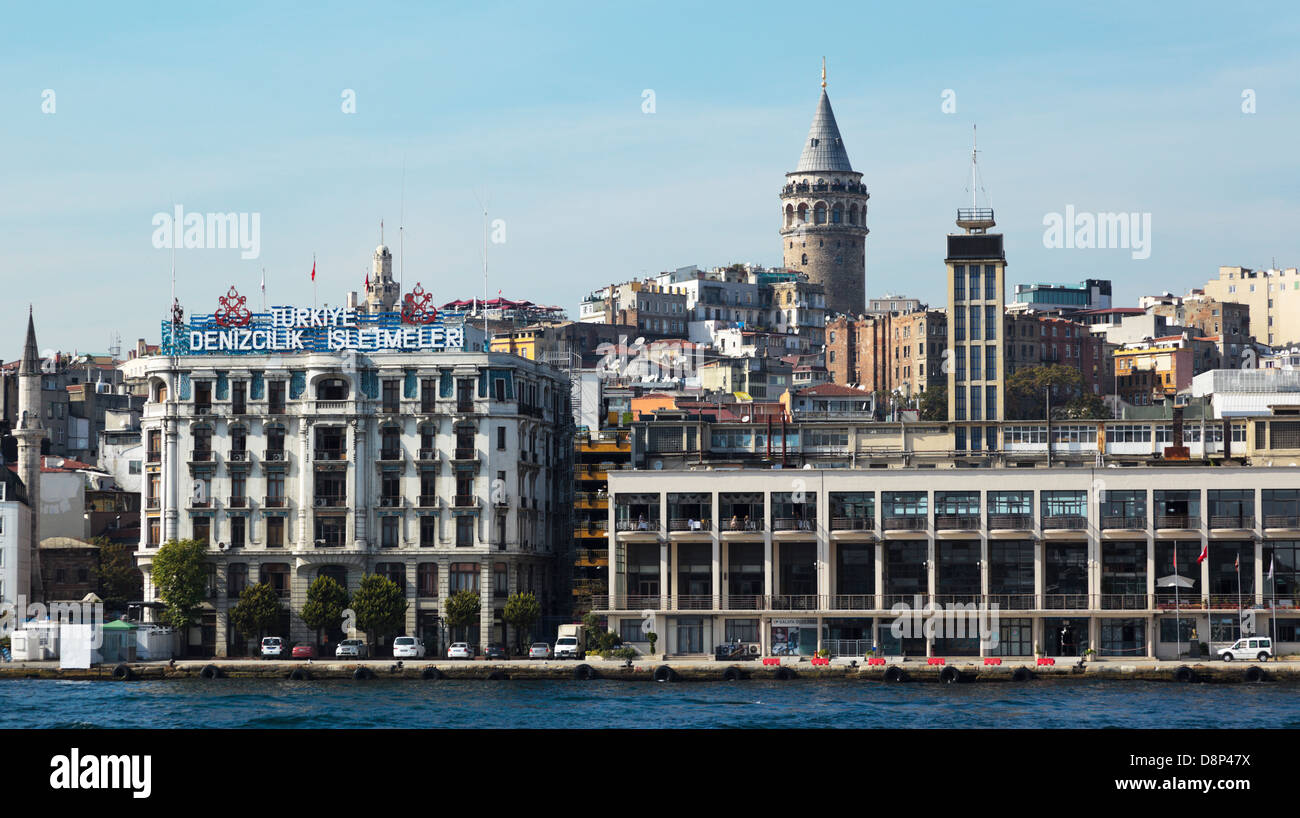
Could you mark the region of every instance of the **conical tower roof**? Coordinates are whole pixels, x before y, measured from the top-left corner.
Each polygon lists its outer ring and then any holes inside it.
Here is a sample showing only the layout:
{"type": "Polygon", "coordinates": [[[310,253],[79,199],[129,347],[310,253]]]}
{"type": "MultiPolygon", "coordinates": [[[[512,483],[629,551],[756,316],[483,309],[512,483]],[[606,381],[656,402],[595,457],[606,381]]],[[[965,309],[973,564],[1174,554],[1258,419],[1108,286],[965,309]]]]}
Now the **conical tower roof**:
{"type": "Polygon", "coordinates": [[[834,171],[853,172],[827,93],[823,88],[811,127],[795,172],[830,172],[834,171]]]}
{"type": "Polygon", "coordinates": [[[19,375],[34,375],[40,373],[40,358],[37,345],[32,310],[29,305],[29,318],[24,348],[19,371],[19,375]]]}

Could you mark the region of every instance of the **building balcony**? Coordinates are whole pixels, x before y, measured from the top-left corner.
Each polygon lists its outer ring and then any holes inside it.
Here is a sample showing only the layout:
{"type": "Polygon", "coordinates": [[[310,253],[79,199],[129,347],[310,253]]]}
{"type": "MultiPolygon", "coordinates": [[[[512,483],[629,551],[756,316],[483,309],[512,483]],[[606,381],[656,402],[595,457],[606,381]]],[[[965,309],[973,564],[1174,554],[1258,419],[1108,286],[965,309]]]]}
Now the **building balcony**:
{"type": "Polygon", "coordinates": [[[193,464],[198,464],[215,463],[214,453],[210,450],[196,450],[191,451],[189,458],[189,462],[193,464]]]}
{"type": "Polygon", "coordinates": [[[595,538],[604,538],[608,536],[608,529],[606,524],[591,523],[575,525],[573,531],[573,536],[580,539],[595,538]]]}
{"type": "Polygon", "coordinates": [[[315,508],[346,508],[346,496],[327,496],[316,496],[313,500],[313,504],[315,508]]]}
{"type": "Polygon", "coordinates": [[[242,464],[247,465],[251,460],[251,452],[245,449],[237,450],[228,450],[227,457],[227,465],[242,464]]]}
{"type": "Polygon", "coordinates": [[[1237,530],[1254,529],[1256,517],[1252,514],[1241,514],[1239,515],[1210,515],[1209,524],[1210,529],[1232,529],[1237,530]]]}
{"type": "Polygon", "coordinates": [[[607,494],[601,494],[593,492],[577,492],[575,495],[575,508],[586,509],[608,509],[609,498],[607,494]]]}
{"type": "Polygon", "coordinates": [[[379,496],[379,508],[401,508],[405,506],[405,498],[401,496],[379,496]]]}
{"type": "Polygon", "coordinates": [[[775,518],[773,521],[773,530],[776,532],[800,532],[815,533],[817,529],[816,521],[800,518],[775,518]]]}
{"type": "Polygon", "coordinates": [[[1102,526],[1103,530],[1145,530],[1147,523],[1146,516],[1106,516],[1102,518],[1102,526]]]}
{"type": "Polygon", "coordinates": [[[246,509],[250,507],[250,499],[246,496],[229,496],[227,499],[227,507],[233,509],[246,509]]]}
{"type": "Polygon", "coordinates": [[[479,505],[479,498],[475,495],[454,495],[454,507],[459,508],[477,508],[479,505]]]}
{"type": "Polygon", "coordinates": [[[152,464],[161,463],[161,452],[153,451],[147,453],[146,458],[146,462],[152,464]]]}
{"type": "Polygon", "coordinates": [[[1091,609],[1090,600],[1088,593],[1043,594],[1043,610],[1072,610],[1085,611],[1091,609]]]}
{"type": "Polygon", "coordinates": [[[981,519],[979,515],[953,515],[943,514],[936,515],[935,522],[936,530],[950,530],[977,531],[981,526],[981,519]]]}
{"type": "Polygon", "coordinates": [[[379,414],[394,415],[401,413],[401,407],[399,403],[382,403],[379,408],[379,414]]]}
{"type": "Polygon", "coordinates": [[[478,450],[473,447],[458,447],[453,450],[453,460],[460,462],[476,462],[478,459],[478,450]]]}
{"type": "Polygon", "coordinates": [[[1146,594],[1128,594],[1104,593],[1099,595],[1099,608],[1109,610],[1146,610],[1154,607],[1154,598],[1146,594]]]}
{"type": "Polygon", "coordinates": [[[874,532],[875,528],[875,521],[873,517],[832,517],[830,521],[831,531],[862,532],[874,532]]]}
{"type": "Polygon", "coordinates": [[[314,460],[321,462],[345,462],[347,459],[347,454],[345,450],[339,449],[316,449],[314,452],[314,460]]]}
{"type": "Polygon", "coordinates": [[[347,412],[349,407],[349,401],[343,400],[316,400],[312,405],[315,413],[320,414],[337,414],[347,412]]]}
{"type": "Polygon", "coordinates": [[[268,449],[264,451],[262,459],[263,463],[284,463],[288,461],[288,452],[283,449],[268,449]]]}
{"type": "Polygon", "coordinates": [[[154,497],[152,498],[147,498],[145,502],[146,510],[158,510],[160,507],[160,498],[154,497]]]}
{"type": "Polygon", "coordinates": [[[1266,515],[1264,518],[1264,527],[1268,529],[1295,529],[1300,528],[1300,516],[1294,515],[1266,515]]]}
{"type": "Polygon", "coordinates": [[[1177,514],[1169,515],[1156,515],[1156,528],[1163,529],[1194,530],[1200,529],[1200,521],[1199,516],[1184,514],[1177,514]]]}
{"type": "Polygon", "coordinates": [[[660,531],[660,524],[657,518],[653,520],[616,520],[616,531],[621,532],[648,532],[655,533],[660,531]]]}
{"type": "Polygon", "coordinates": [[[417,507],[427,509],[434,508],[438,508],[440,504],[440,500],[437,495],[429,494],[422,494],[417,497],[417,507]]]}
{"type": "Polygon", "coordinates": [[[288,508],[288,501],[286,497],[282,496],[264,496],[263,503],[263,508],[288,508]]]}
{"type": "Polygon", "coordinates": [[[723,533],[757,533],[767,531],[766,520],[762,519],[738,519],[734,517],[731,519],[720,522],[720,528],[723,533]]]}
{"type": "Polygon", "coordinates": [[[587,568],[608,567],[608,552],[605,550],[589,549],[579,549],[575,555],[575,566],[587,568]]]}
{"type": "Polygon", "coordinates": [[[439,462],[440,456],[437,449],[418,449],[416,459],[419,464],[435,464],[439,462]]]}
{"type": "Polygon", "coordinates": [[[1087,516],[1077,514],[1056,514],[1054,515],[1044,515],[1042,519],[1042,529],[1047,530],[1065,530],[1076,531],[1087,530],[1087,516]]]}
{"type": "Polygon", "coordinates": [[[386,464],[391,465],[393,464],[404,463],[405,459],[404,454],[401,449],[381,449],[374,460],[378,464],[386,464]]]}
{"type": "Polygon", "coordinates": [[[884,517],[882,521],[882,526],[885,531],[922,531],[928,529],[928,518],[923,515],[906,515],[902,516],[884,517]]]}
{"type": "Polygon", "coordinates": [[[211,498],[197,498],[191,497],[188,503],[188,507],[192,509],[211,509],[215,507],[215,504],[211,498]]]}
{"type": "Polygon", "coordinates": [[[678,518],[670,518],[669,523],[669,531],[676,532],[707,532],[712,530],[712,521],[708,519],[678,518]]]}

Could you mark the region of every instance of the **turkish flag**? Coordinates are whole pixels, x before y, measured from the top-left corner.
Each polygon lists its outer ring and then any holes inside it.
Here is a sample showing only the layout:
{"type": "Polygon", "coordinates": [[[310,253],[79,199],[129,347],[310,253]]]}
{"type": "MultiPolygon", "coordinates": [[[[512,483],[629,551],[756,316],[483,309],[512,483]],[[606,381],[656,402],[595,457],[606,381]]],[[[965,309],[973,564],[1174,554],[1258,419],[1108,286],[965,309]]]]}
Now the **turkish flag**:
{"type": "Polygon", "coordinates": [[[1197,564],[1201,563],[1207,559],[1208,555],[1208,545],[1204,545],[1202,551],[1197,559],[1197,564]]]}
{"type": "Polygon", "coordinates": [[[313,265],[311,273],[311,279],[314,283],[316,272],[316,262],[313,258],[313,265]]]}

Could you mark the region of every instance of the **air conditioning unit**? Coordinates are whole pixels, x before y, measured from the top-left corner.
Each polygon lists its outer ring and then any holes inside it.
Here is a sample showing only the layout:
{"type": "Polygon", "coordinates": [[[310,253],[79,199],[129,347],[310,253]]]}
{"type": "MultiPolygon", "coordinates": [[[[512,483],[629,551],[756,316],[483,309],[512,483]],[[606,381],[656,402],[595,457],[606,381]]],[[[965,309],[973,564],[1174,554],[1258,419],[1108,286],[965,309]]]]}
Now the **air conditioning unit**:
{"type": "Polygon", "coordinates": [[[761,654],[761,645],[758,643],[747,643],[746,647],[747,651],[750,655],[757,655],[761,654]]]}
{"type": "Polygon", "coordinates": [[[326,498],[317,497],[319,498],[315,498],[315,503],[314,503],[316,507],[326,507],[327,502],[326,498]]]}
{"type": "Polygon", "coordinates": [[[218,545],[218,549],[223,552],[228,551],[230,547],[228,543],[224,542],[220,542],[218,545]]]}

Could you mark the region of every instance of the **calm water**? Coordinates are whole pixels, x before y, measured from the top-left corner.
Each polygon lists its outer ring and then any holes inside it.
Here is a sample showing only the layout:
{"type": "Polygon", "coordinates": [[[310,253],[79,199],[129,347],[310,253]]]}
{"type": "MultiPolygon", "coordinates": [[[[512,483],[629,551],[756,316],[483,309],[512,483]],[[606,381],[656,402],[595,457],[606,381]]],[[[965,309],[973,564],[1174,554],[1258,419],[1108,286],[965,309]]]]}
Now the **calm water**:
{"type": "Polygon", "coordinates": [[[138,727],[183,728],[429,727],[434,728],[780,728],[873,727],[1018,728],[1300,727],[1300,711],[1294,706],[1299,686],[1282,684],[1224,685],[1093,681],[1017,684],[888,684],[850,681],[812,682],[654,683],[543,681],[353,681],[305,682],[227,679],[121,683],[38,680],[0,680],[0,728],[115,728],[138,727]]]}

